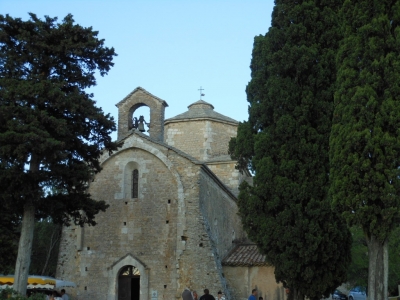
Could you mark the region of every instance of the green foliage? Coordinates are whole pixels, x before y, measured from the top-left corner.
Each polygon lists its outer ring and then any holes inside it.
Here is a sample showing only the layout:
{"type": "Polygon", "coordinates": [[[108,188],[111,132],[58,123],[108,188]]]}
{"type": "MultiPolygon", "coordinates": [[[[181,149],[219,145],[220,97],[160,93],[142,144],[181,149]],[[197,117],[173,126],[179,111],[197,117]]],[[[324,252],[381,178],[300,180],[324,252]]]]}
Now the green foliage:
{"type": "Polygon", "coordinates": [[[395,226],[399,214],[400,162],[400,84],[399,80],[400,74],[400,1],[365,1],[345,1],[341,14],[344,36],[337,58],[338,65],[337,90],[335,94],[335,107],[330,144],[331,170],[330,171],[332,180],[331,191],[334,204],[343,214],[351,225],[360,225],[368,237],[375,236],[383,243],[395,226]]]}
{"type": "Polygon", "coordinates": [[[342,22],[342,31],[344,35],[337,56],[337,89],[335,93],[335,107],[330,141],[331,181],[330,192],[336,209],[341,212],[349,224],[361,227],[366,237],[369,256],[368,295],[371,299],[385,299],[388,288],[386,280],[387,271],[386,254],[388,237],[398,223],[400,208],[400,183],[399,179],[400,171],[399,165],[400,161],[400,85],[399,81],[400,71],[400,1],[370,1],[366,0],[354,1],[345,0],[339,16],[342,22]]]}
{"type": "Polygon", "coordinates": [[[388,238],[393,230],[398,224],[400,208],[400,183],[399,179],[400,171],[399,165],[400,161],[400,85],[398,80],[400,73],[400,27],[400,1],[345,1],[340,12],[344,36],[337,55],[337,89],[335,93],[335,107],[330,141],[331,181],[330,191],[335,208],[341,212],[349,224],[361,227],[366,238],[369,256],[368,291],[369,298],[386,298],[388,289],[387,274],[387,256],[383,254],[388,248],[388,238]]]}
{"type": "Polygon", "coordinates": [[[329,136],[331,125],[335,76],[335,56],[340,36],[337,23],[336,13],[342,1],[300,1],[292,2],[276,0],[272,16],[272,25],[266,35],[255,37],[251,66],[252,78],[246,90],[250,105],[248,122],[239,124],[238,137],[230,142],[230,154],[238,160],[238,168],[249,166],[255,174],[253,187],[244,182],[240,188],[239,211],[245,228],[251,240],[257,243],[269,262],[275,265],[275,278],[296,293],[296,298],[306,296],[311,299],[319,299],[328,295],[346,279],[346,273],[350,258],[351,236],[344,221],[331,207],[328,197],[329,179],[329,136]]]}
{"type": "Polygon", "coordinates": [[[111,141],[110,133],[116,129],[113,118],[104,114],[100,108],[96,107],[93,95],[85,93],[85,89],[96,84],[94,74],[97,69],[101,75],[107,74],[112,64],[112,58],[116,55],[113,48],[104,47],[104,41],[97,38],[97,32],[75,24],[71,15],[66,16],[61,23],[56,23],[56,18],[45,17],[43,21],[30,13],[30,20],[26,21],[8,16],[0,15],[0,120],[0,185],[2,192],[8,195],[8,199],[0,199],[13,204],[14,211],[21,213],[25,203],[33,203],[38,217],[51,216],[55,223],[95,224],[94,218],[97,213],[106,209],[107,205],[103,202],[94,201],[86,192],[88,183],[93,174],[100,171],[99,158],[103,150],[111,151],[117,149],[117,144],[111,141]],[[54,194],[45,193],[50,186],[60,192],[54,194]]]}
{"type": "Polygon", "coordinates": [[[354,226],[350,228],[353,240],[352,244],[351,251],[352,260],[350,266],[349,264],[347,279],[348,277],[348,283],[352,286],[368,286],[368,249],[365,237],[363,230],[360,227],[354,226]]]}
{"type": "Polygon", "coordinates": [[[8,288],[4,289],[1,289],[0,292],[0,300],[27,300],[25,299],[34,300],[44,300],[46,299],[46,295],[38,292],[39,293],[34,293],[30,296],[28,297],[19,295],[17,292],[12,289],[8,288]]]}
{"type": "Polygon", "coordinates": [[[54,224],[51,219],[46,219],[35,222],[34,238],[33,242],[31,264],[29,273],[37,275],[43,275],[55,277],[61,234],[61,226],[58,224],[54,224]]]}
{"type": "Polygon", "coordinates": [[[17,229],[18,225],[18,219],[15,213],[8,209],[7,206],[3,206],[0,212],[0,274],[7,274],[12,272],[17,252],[17,247],[18,233],[17,229]]]}
{"type": "Polygon", "coordinates": [[[251,162],[248,158],[253,156],[253,146],[254,144],[252,128],[249,122],[242,122],[238,128],[237,137],[232,138],[229,143],[229,151],[228,151],[232,158],[238,161],[236,168],[242,171],[247,168],[252,170],[251,162]]]}
{"type": "Polygon", "coordinates": [[[44,300],[46,299],[46,295],[41,293],[35,293],[33,294],[29,297],[27,298],[30,300],[44,300]]]}
{"type": "MultiPolygon", "coordinates": [[[[351,249],[352,261],[348,269],[348,283],[352,286],[367,286],[368,280],[368,249],[364,232],[359,226],[354,226],[350,229],[353,239],[353,241],[351,249]]],[[[393,295],[398,295],[398,284],[400,280],[400,227],[397,226],[390,235],[389,238],[389,275],[388,277],[389,281],[388,285],[390,293],[393,295]]]]}
{"type": "Polygon", "coordinates": [[[398,295],[398,285],[400,281],[400,227],[396,225],[396,227],[391,233],[389,237],[389,269],[388,284],[389,290],[392,295],[398,295]]]}
{"type": "MultiPolygon", "coordinates": [[[[35,226],[32,250],[32,256],[29,274],[49,276],[55,277],[61,233],[61,226],[58,224],[54,224],[51,219],[44,219],[35,222],[35,226]]],[[[11,227],[14,230],[10,230],[10,226],[12,226],[14,222],[8,222],[9,214],[4,214],[3,218],[0,221],[2,225],[0,233],[9,243],[5,243],[0,249],[2,255],[0,259],[2,270],[0,273],[7,274],[14,274],[15,261],[18,247],[18,233],[19,229],[11,227]],[[4,235],[1,234],[4,231],[4,235]]]]}
{"type": "Polygon", "coordinates": [[[41,218],[51,217],[55,224],[84,224],[95,225],[95,215],[109,207],[104,201],[95,201],[87,191],[88,185],[93,175],[101,170],[99,159],[103,151],[111,152],[120,146],[111,140],[110,133],[116,129],[114,119],[96,106],[92,95],[85,91],[96,83],[94,75],[97,70],[102,76],[107,74],[113,64],[112,60],[115,55],[114,49],[105,47],[104,41],[97,38],[97,32],[74,23],[72,15],[67,15],[61,23],[56,23],[57,19],[46,16],[43,21],[31,12],[29,21],[0,14],[0,190],[7,196],[0,198],[0,205],[9,205],[11,210],[19,216],[23,216],[18,254],[16,261],[14,288],[21,294],[25,294],[25,279],[29,269],[34,217],[41,218]],[[59,192],[48,193],[50,189],[59,192]]]}

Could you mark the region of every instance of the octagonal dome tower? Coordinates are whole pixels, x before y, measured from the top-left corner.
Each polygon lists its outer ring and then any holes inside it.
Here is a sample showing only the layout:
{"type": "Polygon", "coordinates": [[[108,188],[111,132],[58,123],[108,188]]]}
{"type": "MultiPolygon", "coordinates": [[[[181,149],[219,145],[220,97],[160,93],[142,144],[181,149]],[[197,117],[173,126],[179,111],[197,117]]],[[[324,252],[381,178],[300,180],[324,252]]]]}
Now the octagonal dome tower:
{"type": "Polygon", "coordinates": [[[202,100],[199,100],[188,106],[188,111],[166,120],[164,124],[165,132],[164,141],[168,144],[179,149],[200,160],[205,162],[220,159],[230,159],[228,152],[228,147],[231,137],[236,137],[238,122],[233,119],[216,112],[213,105],[202,100]]]}

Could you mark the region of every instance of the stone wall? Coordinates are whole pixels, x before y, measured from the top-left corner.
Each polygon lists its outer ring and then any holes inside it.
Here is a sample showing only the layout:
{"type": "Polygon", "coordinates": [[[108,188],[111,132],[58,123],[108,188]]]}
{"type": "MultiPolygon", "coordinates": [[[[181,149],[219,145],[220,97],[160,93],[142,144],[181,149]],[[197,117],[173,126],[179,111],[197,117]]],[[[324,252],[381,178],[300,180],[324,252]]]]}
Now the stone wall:
{"type": "Polygon", "coordinates": [[[237,213],[238,209],[234,196],[222,184],[212,172],[205,166],[201,169],[200,178],[200,206],[204,224],[208,234],[212,247],[212,251],[216,264],[222,286],[214,285],[213,289],[209,289],[216,295],[219,289],[223,291],[228,299],[236,299],[231,295],[229,285],[227,285],[226,278],[222,269],[221,261],[233,247],[233,241],[240,240],[244,240],[246,236],[242,226],[241,221],[237,213]]]}
{"type": "Polygon", "coordinates": [[[200,180],[200,198],[201,212],[211,229],[211,239],[215,242],[218,254],[221,258],[227,255],[233,246],[233,241],[238,240],[243,240],[247,237],[242,226],[240,217],[238,215],[238,209],[235,197],[228,190],[224,188],[213,173],[205,166],[202,170],[200,180]]]}
{"type": "Polygon", "coordinates": [[[223,269],[225,275],[228,279],[228,283],[231,289],[232,299],[239,300],[247,300],[250,294],[252,289],[256,288],[258,291],[258,297],[262,296],[264,300],[286,300],[286,295],[282,284],[277,284],[275,278],[273,267],[265,266],[239,267],[224,266],[223,269]]]}
{"type": "Polygon", "coordinates": [[[219,122],[214,120],[202,119],[204,120],[198,120],[166,122],[165,127],[165,143],[179,149],[188,154],[202,161],[206,161],[216,157],[228,154],[228,147],[230,139],[237,135],[237,126],[230,123],[219,122]]]}
{"type": "MultiPolygon", "coordinates": [[[[90,192],[95,199],[106,201],[110,206],[105,213],[101,213],[95,218],[98,223],[95,227],[84,227],[83,249],[76,253],[80,258],[76,265],[79,281],[78,294],[79,298],[104,299],[105,295],[112,297],[109,290],[109,278],[108,273],[114,264],[127,255],[131,256],[140,263],[142,268],[148,272],[148,276],[151,280],[151,289],[169,298],[175,297],[177,273],[175,259],[178,202],[177,183],[165,165],[151,154],[140,149],[133,148],[120,152],[118,156],[112,157],[102,165],[103,171],[97,175],[90,187],[90,192]],[[129,174],[124,174],[125,166],[132,161],[137,162],[139,171],[139,197],[135,199],[130,198],[124,186],[124,176],[129,174]]],[[[147,299],[148,291],[140,289],[143,299],[147,299]]],[[[69,266],[63,266],[64,274],[69,266]]]]}
{"type": "Polygon", "coordinates": [[[176,296],[177,299],[181,299],[181,293],[184,287],[189,287],[198,292],[200,296],[205,288],[207,288],[216,295],[217,291],[223,289],[223,278],[221,278],[221,265],[219,259],[216,255],[217,251],[207,229],[207,222],[202,213],[201,203],[202,180],[204,166],[199,162],[195,162],[190,164],[181,162],[178,155],[170,155],[169,157],[181,174],[182,185],[184,186],[185,212],[184,216],[185,224],[181,242],[185,247],[178,258],[179,272],[178,270],[179,284],[176,296]]]}
{"type": "Polygon", "coordinates": [[[137,88],[116,105],[118,108],[118,140],[119,140],[125,137],[133,127],[132,117],[136,109],[142,106],[148,106],[150,109],[150,120],[145,120],[150,123],[149,134],[152,138],[158,141],[163,141],[164,137],[164,123],[165,109],[168,105],[165,101],[158,98],[143,89],[139,87],[137,88]]]}
{"type": "Polygon", "coordinates": [[[239,192],[239,186],[242,181],[249,179],[244,173],[242,174],[235,168],[236,164],[236,161],[229,160],[231,161],[211,162],[206,163],[209,169],[229,188],[236,197],[239,192]]]}
{"type": "Polygon", "coordinates": [[[126,265],[133,265],[141,271],[141,300],[150,299],[150,295],[156,292],[158,299],[178,299],[186,285],[201,292],[205,287],[215,292],[223,287],[221,280],[221,268],[215,258],[215,244],[210,240],[200,208],[199,195],[201,190],[203,173],[201,164],[186,157],[177,150],[150,141],[148,137],[135,133],[127,138],[122,149],[110,157],[106,154],[101,158],[103,170],[95,178],[90,187],[90,192],[95,200],[105,200],[110,206],[107,211],[96,216],[98,224],[94,227],[74,228],[64,228],[59,257],[57,276],[77,282],[78,286],[73,293],[74,299],[115,299],[118,290],[117,281],[119,270],[126,265]],[[139,196],[133,200],[130,196],[129,173],[133,165],[139,169],[139,196]]]}
{"type": "MultiPolygon", "coordinates": [[[[57,264],[57,278],[62,280],[71,281],[75,281],[78,275],[76,267],[80,262],[80,250],[82,250],[82,246],[83,238],[82,234],[84,229],[78,226],[72,225],[67,227],[63,226],[61,241],[60,239],[59,254],[57,264]]],[[[67,292],[69,294],[76,294],[77,290],[73,289],[67,292]]]]}

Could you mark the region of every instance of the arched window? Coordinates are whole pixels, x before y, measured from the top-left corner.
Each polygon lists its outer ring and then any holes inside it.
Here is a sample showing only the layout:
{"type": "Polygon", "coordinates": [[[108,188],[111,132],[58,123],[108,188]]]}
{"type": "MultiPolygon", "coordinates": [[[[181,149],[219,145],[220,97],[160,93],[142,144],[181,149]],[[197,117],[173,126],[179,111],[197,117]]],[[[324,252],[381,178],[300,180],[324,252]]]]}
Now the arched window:
{"type": "Polygon", "coordinates": [[[132,172],[131,185],[132,189],[131,190],[131,198],[138,198],[138,170],[136,169],[135,168],[132,172]]]}
{"type": "Polygon", "coordinates": [[[140,272],[139,269],[133,266],[126,266],[120,271],[120,275],[118,276],[126,276],[133,277],[140,276],[140,272]]]}

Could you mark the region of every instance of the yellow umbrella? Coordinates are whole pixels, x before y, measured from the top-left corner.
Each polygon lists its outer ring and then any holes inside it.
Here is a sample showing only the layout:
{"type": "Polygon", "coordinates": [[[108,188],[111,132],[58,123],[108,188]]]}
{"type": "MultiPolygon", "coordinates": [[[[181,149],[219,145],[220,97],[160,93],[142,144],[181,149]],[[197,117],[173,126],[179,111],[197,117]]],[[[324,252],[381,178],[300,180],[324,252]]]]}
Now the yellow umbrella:
{"type": "MultiPolygon", "coordinates": [[[[56,284],[56,279],[51,277],[43,276],[37,276],[33,275],[28,277],[27,286],[28,289],[36,288],[40,288],[53,289],[56,284]]],[[[5,276],[4,275],[0,275],[0,288],[4,288],[8,286],[8,287],[12,288],[14,281],[14,277],[13,275],[9,275],[5,276]]]]}
{"type": "Polygon", "coordinates": [[[4,275],[0,276],[0,285],[12,285],[14,282],[14,277],[8,276],[2,276],[4,275]]]}

